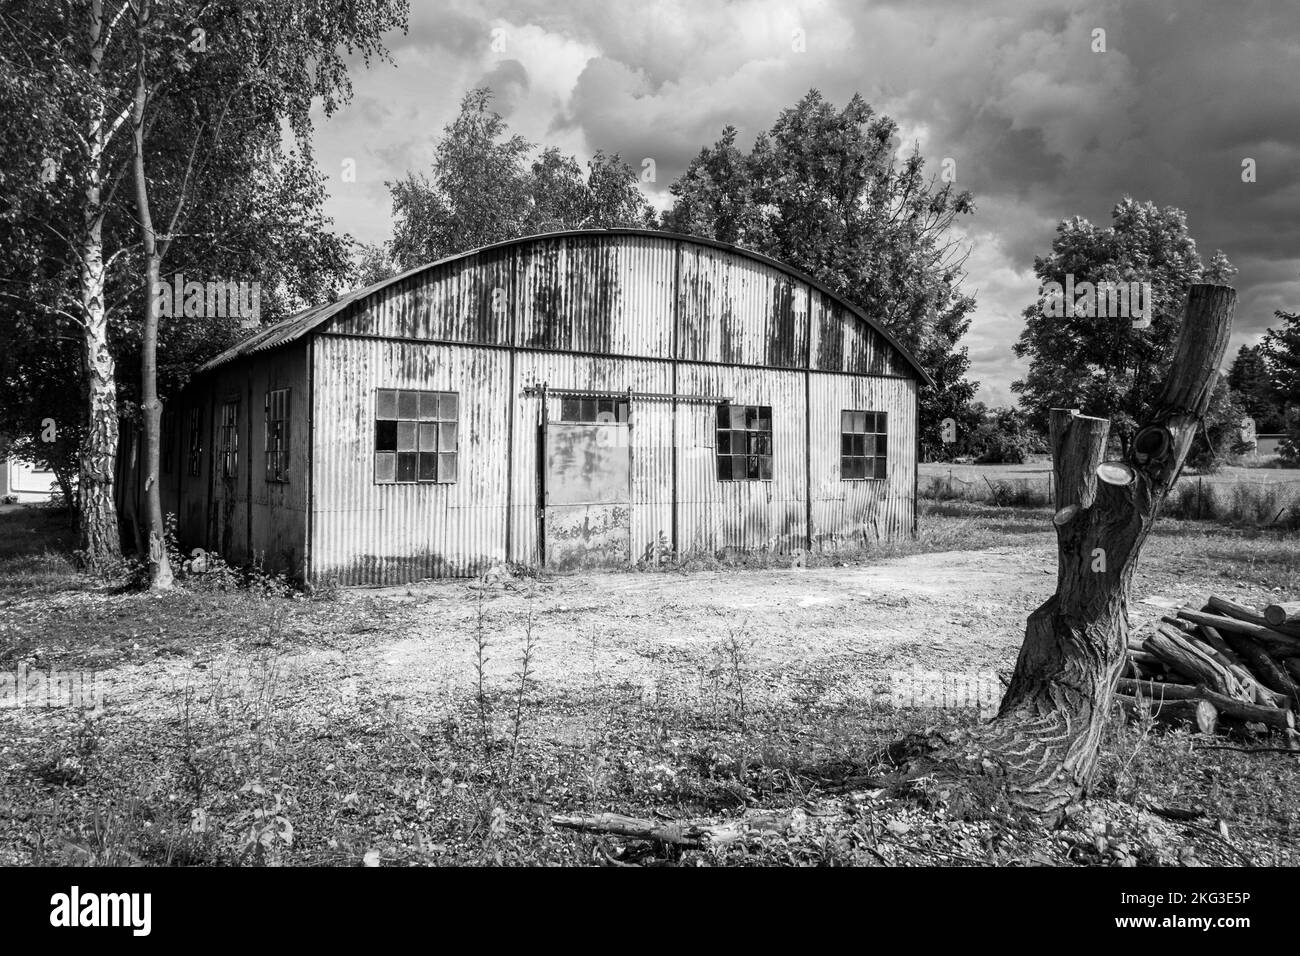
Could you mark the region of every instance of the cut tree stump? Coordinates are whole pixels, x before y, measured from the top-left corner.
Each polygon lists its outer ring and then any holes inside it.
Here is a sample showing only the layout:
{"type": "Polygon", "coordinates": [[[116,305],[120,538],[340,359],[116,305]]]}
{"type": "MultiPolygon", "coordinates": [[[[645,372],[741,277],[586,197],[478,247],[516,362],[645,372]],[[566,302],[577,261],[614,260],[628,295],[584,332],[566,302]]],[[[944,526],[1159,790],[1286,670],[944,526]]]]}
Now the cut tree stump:
{"type": "MultiPolygon", "coordinates": [[[[1098,746],[1118,677],[1128,664],[1129,606],[1134,568],[1162,503],[1175,482],[1215,389],[1231,329],[1236,293],[1226,286],[1198,284],[1189,289],[1182,326],[1161,390],[1122,461],[1106,459],[1110,422],[1069,409],[1052,409],[1049,419],[1057,516],[1058,571],[1056,593],[1030,615],[1017,663],[995,720],[969,731],[963,739],[914,758],[904,772],[922,789],[964,794],[971,809],[1001,800],[1046,820],[1055,820],[1087,790],[1095,771],[1098,746]]],[[[1236,689],[1237,678],[1209,655],[1196,654],[1207,680],[1236,689]]]]}

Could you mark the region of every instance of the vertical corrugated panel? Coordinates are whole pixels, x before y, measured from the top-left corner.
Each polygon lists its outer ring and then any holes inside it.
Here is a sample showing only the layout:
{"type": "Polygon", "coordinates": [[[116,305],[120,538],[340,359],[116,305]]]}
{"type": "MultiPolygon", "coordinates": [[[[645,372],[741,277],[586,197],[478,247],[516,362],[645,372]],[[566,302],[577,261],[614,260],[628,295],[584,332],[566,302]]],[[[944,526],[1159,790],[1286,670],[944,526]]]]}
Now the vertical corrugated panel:
{"type": "Polygon", "coordinates": [[[773,268],[721,249],[683,244],[680,287],[679,357],[686,360],[731,364],[797,368],[806,365],[805,346],[808,318],[808,286],[773,268]]]}
{"type": "Polygon", "coordinates": [[[678,392],[730,398],[734,404],[771,405],[773,418],[773,476],[771,481],[719,481],[715,456],[717,409],[712,403],[684,403],[679,406],[678,495],[679,547],[684,552],[715,552],[725,549],[786,551],[803,546],[806,537],[804,372],[682,364],[678,370],[678,392]]]}
{"type": "Polygon", "coordinates": [[[593,235],[539,241],[521,246],[517,251],[515,293],[519,318],[517,344],[527,348],[668,358],[671,343],[675,249],[671,239],[593,235]]]}
{"type": "MultiPolygon", "coordinates": [[[[646,555],[661,535],[671,542],[672,448],[672,407],[669,401],[632,400],[632,553],[634,561],[646,555]]],[[[671,392],[671,365],[665,362],[550,353],[519,353],[516,358],[517,396],[527,387],[544,384],[551,388],[586,389],[604,393],[633,392],[666,393],[671,392]]],[[[512,560],[528,563],[537,562],[537,497],[540,397],[526,396],[516,403],[515,431],[517,438],[513,452],[512,560]]],[[[554,410],[558,398],[550,398],[554,410]]]]}
{"type": "Polygon", "coordinates": [[[912,378],[915,374],[902,356],[887,339],[849,310],[826,294],[811,290],[811,349],[810,368],[823,371],[895,376],[912,378]]]}
{"type": "Polygon", "coordinates": [[[361,307],[327,324],[328,330],[344,333],[503,345],[509,342],[514,249],[502,249],[477,254],[416,275],[379,291],[361,307]]]}
{"type": "Polygon", "coordinates": [[[426,578],[480,574],[505,555],[507,444],[508,354],[502,351],[453,346],[323,337],[316,342],[316,457],[314,471],[313,574],[319,581],[335,578],[342,584],[390,584],[426,578]],[[377,484],[374,479],[374,430],[376,389],[403,388],[459,392],[459,480],[450,484],[377,484]]]}
{"type": "Polygon", "coordinates": [[[813,543],[816,548],[854,547],[909,536],[913,528],[916,437],[914,414],[916,383],[910,380],[812,374],[810,381],[810,454],[812,486],[813,543]],[[882,411],[887,413],[887,477],[883,480],[841,480],[840,466],[842,410],[882,411]]]}

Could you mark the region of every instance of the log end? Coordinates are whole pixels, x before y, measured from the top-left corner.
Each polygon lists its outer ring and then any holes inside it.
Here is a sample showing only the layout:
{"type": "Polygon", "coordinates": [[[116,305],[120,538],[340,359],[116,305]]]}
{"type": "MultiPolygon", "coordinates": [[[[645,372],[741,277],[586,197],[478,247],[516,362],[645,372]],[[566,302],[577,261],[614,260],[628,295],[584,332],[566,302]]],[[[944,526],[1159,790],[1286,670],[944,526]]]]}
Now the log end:
{"type": "Polygon", "coordinates": [[[1216,733],[1218,725],[1218,709],[1207,700],[1198,700],[1195,707],[1194,722],[1200,732],[1207,735],[1212,735],[1216,733]]]}
{"type": "Polygon", "coordinates": [[[1109,460],[1101,463],[1096,469],[1097,478],[1108,484],[1122,487],[1132,484],[1136,479],[1136,472],[1130,465],[1125,462],[1117,460],[1109,460]]]}
{"type": "Polygon", "coordinates": [[[1270,627],[1279,627],[1287,624],[1300,622],[1300,602],[1270,604],[1264,608],[1263,616],[1270,627]]]}
{"type": "Polygon", "coordinates": [[[1081,510],[1079,505],[1075,504],[1071,504],[1062,508],[1056,512],[1053,518],[1053,522],[1057,527],[1061,527],[1069,523],[1081,510]]]}

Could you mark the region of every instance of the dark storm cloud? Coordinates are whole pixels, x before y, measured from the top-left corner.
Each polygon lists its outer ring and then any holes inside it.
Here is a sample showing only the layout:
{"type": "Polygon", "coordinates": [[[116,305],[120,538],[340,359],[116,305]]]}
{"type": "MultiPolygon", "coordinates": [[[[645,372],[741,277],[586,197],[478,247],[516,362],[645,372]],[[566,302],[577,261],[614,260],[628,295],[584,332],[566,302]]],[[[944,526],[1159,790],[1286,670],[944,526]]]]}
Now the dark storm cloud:
{"type": "Polygon", "coordinates": [[[427,93],[410,99],[417,121],[400,112],[386,144],[394,161],[413,160],[451,117],[465,88],[487,81],[514,128],[533,141],[575,152],[616,151],[634,165],[654,157],[659,176],[648,192],[663,206],[668,185],[728,122],[739,128],[742,148],[813,86],[841,106],[855,91],[899,122],[903,149],[918,140],[933,172],[945,156],[955,159],[959,186],[974,191],[978,212],[962,226],[974,245],[968,269],[979,304],[970,338],[976,373],[999,398],[1021,370],[1009,352],[1022,324],[1020,312],[1034,298],[1033,257],[1048,252],[1057,221],[1080,214],[1103,226],[1123,195],[1182,208],[1204,258],[1221,247],[1240,268],[1236,344],[1259,336],[1277,307],[1300,308],[1300,9],[1294,0],[1219,3],[1178,0],[1045,2],[934,0],[864,4],[852,1],[610,4],[601,0],[489,0],[485,3],[413,4],[411,33],[393,43],[396,70],[357,74],[357,92],[380,99],[405,96],[407,86],[426,84],[427,93]],[[509,49],[496,55],[490,49],[494,29],[508,31],[509,49]],[[1256,162],[1257,182],[1241,182],[1242,160],[1256,162]],[[1097,29],[1105,30],[1105,52],[1093,50],[1097,29]]]}

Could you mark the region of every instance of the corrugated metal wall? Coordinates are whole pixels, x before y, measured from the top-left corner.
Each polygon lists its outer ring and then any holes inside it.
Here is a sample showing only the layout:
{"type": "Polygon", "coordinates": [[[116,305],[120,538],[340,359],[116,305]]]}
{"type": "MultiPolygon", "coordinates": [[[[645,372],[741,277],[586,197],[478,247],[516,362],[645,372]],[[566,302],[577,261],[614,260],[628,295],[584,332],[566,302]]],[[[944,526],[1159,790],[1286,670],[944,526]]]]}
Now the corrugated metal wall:
{"type": "Polygon", "coordinates": [[[645,237],[626,237],[616,240],[606,236],[597,235],[543,240],[516,249],[516,309],[518,325],[514,344],[532,349],[659,358],[671,357],[674,277],[676,244],[673,240],[645,237]]]}
{"type": "Polygon", "coordinates": [[[911,534],[914,524],[917,435],[916,426],[917,382],[901,379],[812,374],[809,379],[809,443],[812,474],[811,498],[814,550],[862,546],[911,534]],[[840,473],[841,411],[862,410],[887,413],[887,476],[885,480],[843,480],[840,473]]]}
{"type": "MultiPolygon", "coordinates": [[[[511,560],[533,565],[538,559],[537,484],[541,396],[523,394],[526,388],[544,383],[550,388],[617,392],[670,393],[672,389],[672,363],[608,358],[579,355],[530,352],[516,355],[515,439],[512,451],[513,494],[511,560]]],[[[672,402],[633,400],[631,407],[632,472],[632,553],[635,560],[646,555],[661,535],[671,541],[672,487],[672,402]]]]}
{"type": "MultiPolygon", "coordinates": [[[[763,550],[785,552],[808,544],[825,547],[910,533],[913,517],[916,373],[889,340],[823,291],[769,263],[673,236],[595,234],[552,237],[484,251],[416,273],[347,305],[297,345],[224,364],[202,378],[205,429],[201,512],[189,478],[180,499],[183,528],[203,523],[206,535],[236,559],[254,549],[270,551],[310,536],[310,577],[348,584],[387,584],[429,577],[479,574],[501,559],[536,565],[539,559],[538,469],[543,400],[530,387],[707,396],[773,407],[773,471],[771,481],[720,481],[715,453],[716,408],[712,402],[632,399],[632,558],[649,558],[660,542],[681,551],[763,550]],[[288,488],[266,487],[259,470],[252,488],[229,487],[213,476],[218,408],[227,393],[242,397],[242,457],[263,469],[262,393],[284,370],[273,361],[291,351],[301,364],[292,385],[306,394],[306,348],[310,347],[314,422],[310,522],[274,524],[276,515],[307,507],[301,468],[288,488]],[[382,387],[456,391],[460,394],[460,474],[454,484],[377,484],[374,479],[375,392],[382,387]],[[864,406],[888,412],[891,429],[887,480],[846,482],[839,478],[839,412],[864,406]]],[[[294,399],[293,455],[306,455],[306,403],[294,399]]],[[[176,409],[183,468],[185,408],[176,409]]]]}
{"type": "Polygon", "coordinates": [[[245,563],[258,559],[269,569],[303,577],[306,573],[310,431],[307,342],[300,342],[226,366],[197,380],[168,406],[173,434],[173,473],[162,475],[165,510],[174,510],[178,518],[178,537],[187,552],[197,546],[220,553],[232,562],[245,563]],[[266,482],[266,392],[273,388],[289,388],[289,482],[266,482]],[[218,427],[223,403],[238,402],[238,471],[232,480],[222,476],[218,449],[218,427]],[[201,452],[197,477],[189,474],[190,410],[198,410],[201,452]]]}
{"type": "Polygon", "coordinates": [[[507,434],[511,396],[508,352],[494,349],[324,336],[315,339],[315,409],[316,456],[313,476],[312,577],[319,581],[337,580],[340,584],[390,584],[432,577],[475,575],[505,558],[507,499],[507,434]],[[457,482],[445,484],[379,484],[374,480],[376,391],[384,387],[457,392],[461,395],[458,435],[459,466],[457,482]]]}
{"type": "Polygon", "coordinates": [[[804,372],[683,364],[678,369],[678,388],[681,393],[726,397],[740,405],[766,405],[772,407],[773,468],[771,481],[719,481],[715,454],[717,407],[702,402],[678,405],[678,511],[679,549],[684,552],[716,552],[728,549],[786,552],[805,545],[806,532],[805,377],[804,372]]]}
{"type": "Polygon", "coordinates": [[[809,287],[780,270],[710,246],[681,246],[680,315],[677,357],[689,361],[796,368],[806,366],[809,287]]]}

